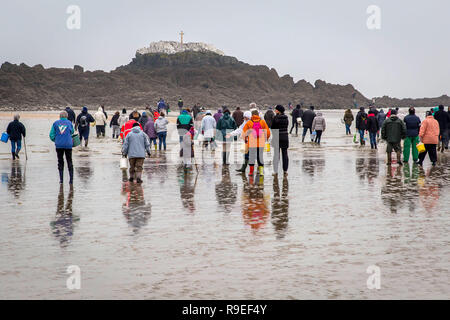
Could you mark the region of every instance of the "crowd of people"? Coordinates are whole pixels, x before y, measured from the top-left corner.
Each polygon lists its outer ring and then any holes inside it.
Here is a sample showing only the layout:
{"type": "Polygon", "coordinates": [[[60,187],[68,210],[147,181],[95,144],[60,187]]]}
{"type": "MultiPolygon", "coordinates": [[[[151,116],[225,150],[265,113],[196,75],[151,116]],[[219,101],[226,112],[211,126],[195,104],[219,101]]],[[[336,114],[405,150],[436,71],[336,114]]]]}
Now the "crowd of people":
{"type": "MultiPolygon", "coordinates": [[[[327,126],[325,117],[319,110],[316,114],[314,105],[304,110],[300,104],[291,110],[291,122],[283,106],[279,105],[261,110],[255,103],[251,103],[248,111],[242,111],[238,106],[233,112],[226,106],[214,113],[196,104],[191,108],[186,108],[181,97],[178,101],[179,113],[176,123],[180,146],[180,154],[186,171],[192,170],[194,155],[194,141],[200,141],[202,150],[215,151],[221,143],[223,167],[228,166],[232,143],[238,140],[242,141],[243,163],[236,171],[244,174],[249,166],[249,175],[264,175],[264,152],[273,149],[273,175],[277,177],[281,161],[283,174],[287,176],[289,165],[289,134],[298,137],[298,128],[302,127],[301,141],[303,144],[309,130],[311,143],[319,145],[327,126]]],[[[380,138],[386,142],[387,166],[392,164],[392,152],[396,153],[396,162],[400,165],[409,161],[411,153],[414,164],[422,165],[428,153],[432,166],[436,165],[438,149],[442,152],[448,148],[450,124],[450,108],[446,112],[443,105],[426,112],[426,118],[422,122],[411,106],[407,115],[401,120],[398,108],[389,109],[387,114],[373,106],[369,107],[368,114],[362,106],[354,118],[351,109],[345,110],[341,123],[345,124],[346,135],[352,136],[351,127],[354,121],[357,132],[353,136],[354,142],[364,146],[366,141],[365,136],[368,132],[371,149],[377,149],[380,138]]],[[[128,114],[126,109],[115,112],[109,122],[112,138],[122,142],[122,156],[128,158],[130,176],[128,181],[142,183],[143,166],[146,155],[150,156],[153,148],[164,152],[167,148],[167,137],[169,121],[165,116],[170,110],[168,105],[161,97],[155,109],[149,107],[141,114],[137,109],[128,114]]],[[[80,144],[87,148],[90,134],[90,127],[95,126],[97,138],[105,137],[108,118],[105,108],[101,106],[95,114],[90,114],[87,107],[83,107],[78,117],[69,106],[60,113],[60,119],[53,123],[49,136],[56,146],[60,183],[64,182],[64,158],[66,159],[69,175],[69,183],[73,185],[73,173],[72,150],[74,146],[74,137],[78,136],[80,144]]],[[[26,132],[25,126],[21,123],[18,113],[7,127],[6,134],[11,142],[11,151],[13,160],[18,158],[26,132]]]]}

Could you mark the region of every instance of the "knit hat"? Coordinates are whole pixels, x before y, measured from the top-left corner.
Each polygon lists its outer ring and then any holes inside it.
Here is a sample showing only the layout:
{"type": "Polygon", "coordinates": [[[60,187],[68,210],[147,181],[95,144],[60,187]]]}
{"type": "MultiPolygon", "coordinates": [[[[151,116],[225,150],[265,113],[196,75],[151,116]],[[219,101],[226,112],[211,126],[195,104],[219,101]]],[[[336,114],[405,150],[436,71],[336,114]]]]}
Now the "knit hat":
{"type": "Polygon", "coordinates": [[[275,109],[279,111],[280,113],[284,113],[285,112],[285,108],[281,105],[277,105],[275,109]]]}
{"type": "Polygon", "coordinates": [[[249,111],[245,111],[243,115],[245,119],[246,118],[250,119],[251,117],[251,112],[249,111]]]}

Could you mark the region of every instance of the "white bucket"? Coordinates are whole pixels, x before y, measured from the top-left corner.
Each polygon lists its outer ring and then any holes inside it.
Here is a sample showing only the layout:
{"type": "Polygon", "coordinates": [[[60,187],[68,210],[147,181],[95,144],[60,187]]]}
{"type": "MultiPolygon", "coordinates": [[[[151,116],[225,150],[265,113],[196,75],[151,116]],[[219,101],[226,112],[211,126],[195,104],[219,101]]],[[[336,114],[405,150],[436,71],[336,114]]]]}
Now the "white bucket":
{"type": "Polygon", "coordinates": [[[120,169],[126,170],[127,168],[128,170],[128,159],[124,157],[123,156],[120,160],[120,169]]]}

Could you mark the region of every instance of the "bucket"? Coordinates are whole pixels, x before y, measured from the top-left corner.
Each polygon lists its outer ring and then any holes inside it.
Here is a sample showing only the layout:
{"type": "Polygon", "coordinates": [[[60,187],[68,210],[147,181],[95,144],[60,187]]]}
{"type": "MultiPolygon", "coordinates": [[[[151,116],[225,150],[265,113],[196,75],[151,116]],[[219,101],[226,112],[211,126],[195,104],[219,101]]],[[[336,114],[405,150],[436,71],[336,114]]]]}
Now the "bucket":
{"type": "Polygon", "coordinates": [[[73,143],[73,147],[76,147],[80,145],[81,143],[79,136],[77,133],[74,133],[72,136],[73,143]]]}
{"type": "Polygon", "coordinates": [[[128,169],[128,159],[124,157],[123,156],[120,160],[120,169],[124,170],[128,169]]]}
{"type": "Polygon", "coordinates": [[[1,137],[1,141],[5,143],[7,143],[9,138],[9,135],[5,132],[3,133],[2,133],[1,137]]]}
{"type": "Polygon", "coordinates": [[[416,146],[419,153],[421,153],[425,152],[425,147],[423,143],[418,143],[416,146]]]}
{"type": "Polygon", "coordinates": [[[264,152],[270,152],[270,143],[266,143],[265,146],[264,150],[266,151],[264,152]]]}

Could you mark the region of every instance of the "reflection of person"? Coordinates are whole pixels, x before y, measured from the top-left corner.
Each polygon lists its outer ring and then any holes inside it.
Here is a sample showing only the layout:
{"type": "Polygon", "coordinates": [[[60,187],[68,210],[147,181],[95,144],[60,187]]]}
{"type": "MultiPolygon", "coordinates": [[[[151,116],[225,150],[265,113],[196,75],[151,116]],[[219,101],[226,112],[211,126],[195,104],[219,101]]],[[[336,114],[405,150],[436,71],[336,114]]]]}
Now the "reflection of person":
{"type": "Polygon", "coordinates": [[[236,183],[232,183],[230,175],[229,168],[224,166],[222,169],[222,178],[220,182],[216,184],[215,188],[217,203],[222,206],[226,212],[231,212],[232,207],[235,203],[237,199],[237,188],[238,188],[236,183]]]}
{"type": "Polygon", "coordinates": [[[288,225],[289,206],[288,187],[289,189],[287,177],[283,177],[282,193],[280,197],[280,190],[278,178],[274,176],[273,183],[273,187],[274,195],[272,201],[272,212],[271,219],[277,235],[277,239],[281,239],[284,238],[288,225]]]}
{"type": "Polygon", "coordinates": [[[151,204],[146,204],[143,190],[142,185],[138,184],[131,184],[128,182],[123,182],[122,187],[122,193],[126,194],[126,202],[122,205],[123,213],[128,223],[132,228],[134,233],[137,233],[140,229],[142,227],[146,225],[150,216],[151,212],[151,204]]]}
{"type": "Polygon", "coordinates": [[[25,182],[25,178],[22,174],[22,169],[20,165],[18,164],[13,164],[11,167],[11,174],[8,180],[8,189],[13,193],[16,198],[18,198],[20,193],[24,188],[25,182]]]}
{"type": "Polygon", "coordinates": [[[402,183],[402,171],[397,167],[388,166],[386,172],[386,181],[385,185],[381,189],[381,196],[383,200],[384,204],[390,208],[391,213],[397,213],[397,209],[401,206],[406,197],[405,196],[405,190],[402,183]]]}
{"type": "Polygon", "coordinates": [[[419,190],[419,194],[420,200],[425,210],[431,213],[438,202],[439,198],[439,192],[440,186],[429,177],[434,176],[440,176],[435,174],[439,170],[435,167],[431,167],[425,174],[423,170],[422,171],[419,178],[420,181],[419,186],[420,186],[419,190]]]}
{"type": "Polygon", "coordinates": [[[74,191],[73,186],[71,186],[68,196],[67,202],[64,208],[64,192],[63,185],[60,185],[58,197],[57,208],[55,218],[50,224],[51,225],[53,234],[60,242],[61,247],[66,247],[69,243],[72,237],[73,233],[73,222],[79,219],[73,216],[72,206],[74,191]]]}
{"type": "Polygon", "coordinates": [[[243,217],[245,224],[249,225],[253,229],[259,229],[265,225],[267,221],[269,214],[268,205],[266,197],[264,193],[264,183],[262,179],[257,179],[256,183],[253,176],[249,176],[249,181],[245,175],[242,175],[243,181],[242,204],[243,217]]]}
{"type": "Polygon", "coordinates": [[[195,189],[196,183],[192,181],[192,174],[185,172],[187,171],[180,170],[181,168],[178,171],[178,178],[180,190],[180,196],[182,203],[183,207],[187,209],[191,213],[195,213],[195,204],[194,199],[195,189]]]}

